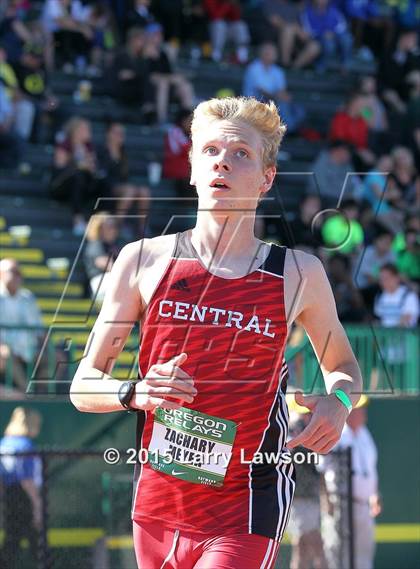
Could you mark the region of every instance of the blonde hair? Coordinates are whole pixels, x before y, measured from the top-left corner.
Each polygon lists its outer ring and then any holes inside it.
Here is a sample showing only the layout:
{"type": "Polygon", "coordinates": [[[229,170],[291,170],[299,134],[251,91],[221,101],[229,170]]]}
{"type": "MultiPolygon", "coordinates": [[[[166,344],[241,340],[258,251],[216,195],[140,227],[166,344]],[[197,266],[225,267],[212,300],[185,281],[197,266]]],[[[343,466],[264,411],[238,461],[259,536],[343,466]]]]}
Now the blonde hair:
{"type": "Polygon", "coordinates": [[[108,212],[105,211],[91,216],[87,229],[86,234],[87,240],[91,241],[95,241],[100,240],[101,236],[101,230],[103,225],[109,220],[113,220],[113,216],[108,212]]]}
{"type": "Polygon", "coordinates": [[[194,111],[191,128],[192,140],[196,133],[200,130],[204,121],[220,120],[239,121],[243,122],[250,126],[254,127],[261,135],[263,143],[263,162],[264,168],[276,165],[278,149],[286,131],[286,126],[281,120],[274,102],[263,103],[252,97],[228,97],[220,99],[214,98],[199,104],[194,111]]]}
{"type": "Polygon", "coordinates": [[[67,121],[64,126],[63,129],[65,136],[68,139],[73,143],[74,136],[78,128],[83,124],[91,125],[88,120],[78,116],[74,116],[67,121]]]}
{"type": "Polygon", "coordinates": [[[22,407],[15,407],[5,431],[5,436],[19,436],[36,437],[39,433],[42,421],[42,416],[38,411],[22,407]]]}

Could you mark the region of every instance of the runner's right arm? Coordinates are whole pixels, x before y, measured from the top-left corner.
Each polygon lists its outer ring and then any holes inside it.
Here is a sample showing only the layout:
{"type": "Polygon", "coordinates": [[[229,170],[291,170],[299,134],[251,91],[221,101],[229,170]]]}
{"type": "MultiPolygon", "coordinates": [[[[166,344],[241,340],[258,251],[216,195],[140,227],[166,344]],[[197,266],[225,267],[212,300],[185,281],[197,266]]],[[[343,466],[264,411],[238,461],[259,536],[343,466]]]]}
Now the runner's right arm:
{"type": "MultiPolygon", "coordinates": [[[[125,344],[134,324],[140,320],[145,308],[139,287],[139,261],[143,243],[138,241],[123,248],[114,265],[110,274],[109,284],[102,307],[87,343],[84,355],[73,379],[70,391],[70,397],[73,404],[79,411],[99,413],[124,410],[117,395],[122,382],[112,378],[111,374],[116,361],[125,344]]],[[[196,392],[192,380],[179,366],[186,360],[186,354],[181,354],[169,362],[153,365],[142,382],[138,384],[132,402],[132,406],[146,410],[161,406],[169,408],[178,408],[183,401],[191,403],[196,392]],[[181,401],[165,400],[169,396],[181,401]]]]}

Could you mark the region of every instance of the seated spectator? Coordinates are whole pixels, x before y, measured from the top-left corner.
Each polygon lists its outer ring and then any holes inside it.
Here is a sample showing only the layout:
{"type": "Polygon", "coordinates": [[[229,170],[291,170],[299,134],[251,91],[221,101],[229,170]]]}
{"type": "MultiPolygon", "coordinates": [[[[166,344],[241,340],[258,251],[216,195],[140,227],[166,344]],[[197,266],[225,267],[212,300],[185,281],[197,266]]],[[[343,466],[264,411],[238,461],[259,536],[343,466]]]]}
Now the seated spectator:
{"type": "Polygon", "coordinates": [[[34,123],[32,133],[31,140],[38,143],[42,138],[42,127],[45,126],[45,141],[50,142],[53,138],[53,136],[62,125],[67,116],[66,112],[60,104],[59,100],[52,92],[48,86],[42,46],[35,44],[25,44],[21,58],[15,67],[20,90],[31,103],[34,107],[35,111],[34,123]]]}
{"type": "Polygon", "coordinates": [[[385,47],[390,43],[392,28],[392,23],[386,18],[382,17],[382,8],[380,0],[342,0],[344,15],[350,20],[354,39],[354,46],[358,51],[358,56],[363,60],[373,62],[374,55],[379,56],[385,47]]]}
{"type": "Polygon", "coordinates": [[[278,108],[282,120],[286,125],[289,132],[296,132],[303,121],[306,113],[302,105],[293,102],[291,94],[287,90],[287,85],[285,73],[279,66],[275,64],[277,57],[277,51],[275,45],[270,43],[266,43],[259,47],[259,57],[247,67],[245,74],[243,88],[243,94],[246,96],[252,96],[264,101],[274,100],[278,108]]]}
{"type": "Polygon", "coordinates": [[[266,18],[278,35],[278,44],[280,49],[281,59],[281,64],[285,67],[292,67],[298,69],[308,66],[318,57],[321,51],[320,43],[312,39],[308,33],[304,30],[301,24],[301,20],[302,2],[292,2],[289,0],[265,0],[263,6],[266,18]]]}
{"type": "Polygon", "coordinates": [[[156,111],[159,124],[165,124],[168,119],[168,111],[171,88],[173,88],[181,108],[191,110],[194,105],[194,94],[192,85],[180,72],[175,72],[169,59],[163,48],[162,43],[163,39],[161,26],[158,24],[150,24],[146,29],[146,40],[143,49],[143,55],[147,63],[151,82],[155,88],[156,96],[156,111]]]}
{"type": "Polygon", "coordinates": [[[407,109],[403,119],[402,130],[402,141],[404,145],[410,148],[414,155],[417,171],[420,172],[420,70],[411,72],[407,77],[407,81],[410,87],[409,100],[407,104],[407,109]]]}
{"type": "Polygon", "coordinates": [[[145,44],[145,32],[139,28],[131,28],[127,34],[127,40],[125,46],[116,56],[109,74],[111,94],[123,104],[139,106],[144,113],[151,113],[154,109],[154,90],[150,82],[148,64],[144,57],[142,52],[145,44]]]}
{"type": "Polygon", "coordinates": [[[355,164],[356,170],[364,170],[375,162],[375,156],[369,147],[369,124],[363,113],[368,101],[365,95],[356,92],[350,95],[345,106],[342,110],[337,111],[333,118],[330,126],[329,135],[329,140],[340,140],[346,142],[353,147],[353,160],[355,164]]]}
{"type": "Polygon", "coordinates": [[[365,98],[365,105],[362,111],[362,115],[368,123],[369,131],[369,141],[375,153],[382,153],[388,151],[391,145],[390,134],[388,133],[389,127],[385,106],[379,97],[377,90],[377,82],[375,77],[371,75],[366,75],[360,79],[359,86],[359,91],[365,98]]]}
{"type": "Polygon", "coordinates": [[[332,250],[336,250],[343,254],[356,254],[360,249],[364,241],[364,231],[358,219],[359,215],[359,205],[354,199],[348,198],[343,200],[340,206],[340,212],[329,217],[323,224],[321,228],[321,232],[325,247],[332,250]]]}
{"type": "Polygon", "coordinates": [[[368,202],[379,223],[388,228],[393,232],[401,230],[402,225],[402,216],[401,212],[393,208],[387,200],[388,196],[392,194],[392,189],[388,187],[389,175],[393,166],[392,158],[388,155],[383,155],[378,160],[373,169],[369,171],[363,181],[362,189],[360,197],[368,202]]]}
{"type": "Polygon", "coordinates": [[[16,134],[23,140],[28,140],[31,134],[33,126],[35,111],[35,107],[25,94],[19,87],[18,81],[13,67],[8,63],[6,51],[0,45],[0,78],[4,82],[8,95],[13,107],[13,128],[16,134]]]}
{"type": "Polygon", "coordinates": [[[388,0],[388,4],[392,4],[394,18],[399,30],[420,30],[420,13],[418,5],[418,0],[414,0],[392,1],[388,0]]]}
{"type": "Polygon", "coordinates": [[[386,52],[379,61],[378,74],[381,96],[390,109],[400,114],[404,114],[407,109],[407,102],[409,98],[410,85],[407,82],[407,78],[410,73],[420,68],[420,51],[418,47],[418,40],[416,30],[407,30],[401,32],[394,50],[386,52]]]}
{"type": "Polygon", "coordinates": [[[395,265],[389,263],[381,267],[379,281],[381,291],[375,299],[374,306],[374,314],[379,320],[381,325],[385,327],[403,327],[412,328],[417,326],[419,314],[419,302],[418,295],[406,285],[401,283],[401,277],[399,272],[395,265]]]}
{"type": "Polygon", "coordinates": [[[327,272],[333,292],[336,304],[338,316],[342,322],[358,322],[363,321],[366,313],[362,296],[353,281],[351,274],[351,262],[349,257],[340,253],[336,253],[328,258],[327,272]]]}
{"type": "Polygon", "coordinates": [[[411,206],[419,206],[418,186],[420,179],[415,167],[414,158],[412,153],[408,148],[397,146],[392,150],[391,155],[393,166],[388,178],[388,182],[386,194],[386,202],[395,209],[404,212],[411,206]]]}
{"type": "Polygon", "coordinates": [[[185,4],[185,0],[172,0],[169,2],[166,0],[153,0],[152,6],[154,15],[156,19],[162,27],[166,49],[172,59],[176,59],[180,46],[184,39],[184,24],[185,26],[184,14],[185,8],[190,6],[185,4]]]}
{"type": "Polygon", "coordinates": [[[86,70],[87,74],[93,76],[101,74],[101,69],[111,64],[114,54],[117,38],[116,24],[112,15],[110,8],[105,4],[99,1],[95,1],[88,15],[87,22],[93,32],[92,47],[90,54],[90,64],[86,70]]]}
{"type": "Polygon", "coordinates": [[[190,170],[189,154],[191,147],[190,130],[192,117],[191,112],[186,110],[181,110],[178,114],[174,125],[169,128],[165,136],[164,147],[163,172],[163,177],[167,179],[171,179],[175,181],[175,187],[177,198],[194,197],[196,196],[194,189],[190,184],[190,170]]]}
{"type": "Polygon", "coordinates": [[[155,22],[155,18],[150,9],[151,0],[133,0],[132,4],[133,4],[132,8],[128,10],[125,25],[127,30],[128,30],[134,27],[137,28],[146,28],[150,24],[155,22]]]}
{"type": "Polygon", "coordinates": [[[11,369],[11,376],[17,387],[25,393],[27,388],[27,379],[30,366],[34,363],[43,335],[41,330],[37,331],[21,330],[20,326],[42,326],[41,314],[34,296],[30,291],[22,287],[22,274],[18,262],[12,259],[5,258],[0,261],[0,326],[2,330],[0,345],[0,374],[7,377],[7,372],[11,369]],[[6,327],[11,325],[13,328],[6,327]]]}
{"type": "Polygon", "coordinates": [[[367,246],[361,253],[354,263],[354,279],[357,286],[360,289],[367,306],[371,309],[374,297],[378,291],[378,285],[379,273],[382,266],[388,263],[395,263],[396,257],[391,248],[394,236],[392,232],[378,225],[374,239],[372,244],[367,246]]]}
{"type": "Polygon", "coordinates": [[[242,20],[242,16],[240,3],[236,0],[203,0],[203,5],[210,21],[210,33],[212,52],[212,59],[218,63],[223,59],[225,44],[230,35],[236,47],[236,58],[239,63],[243,64],[248,61],[248,49],[250,38],[248,27],[246,23],[242,20]]]}
{"type": "Polygon", "coordinates": [[[65,126],[62,138],[57,141],[55,148],[52,175],[50,182],[50,192],[53,199],[69,203],[72,209],[73,217],[73,230],[76,235],[83,235],[86,225],[85,217],[90,213],[94,201],[99,197],[107,197],[107,187],[100,178],[97,171],[97,158],[92,142],[90,123],[78,117],[72,117],[65,126]]]}
{"type": "Polygon", "coordinates": [[[24,43],[33,41],[34,39],[33,34],[29,26],[23,21],[22,12],[19,8],[17,0],[11,0],[10,2],[6,2],[6,10],[3,18],[0,17],[0,41],[7,54],[7,58],[10,63],[13,64],[18,61],[21,55],[24,43]]]}
{"type": "Polygon", "coordinates": [[[93,34],[92,30],[86,21],[89,8],[80,4],[77,0],[46,0],[43,8],[42,17],[42,21],[45,33],[55,47],[55,54],[62,65],[65,71],[72,71],[77,59],[85,63],[92,47],[93,34]]]}
{"type": "Polygon", "coordinates": [[[406,227],[403,237],[404,241],[396,252],[396,265],[403,279],[407,281],[411,281],[419,287],[420,283],[420,232],[415,230],[414,228],[406,227]]]}
{"type": "Polygon", "coordinates": [[[417,236],[420,235],[420,209],[412,209],[407,212],[405,216],[403,226],[403,230],[396,234],[394,239],[392,248],[397,256],[406,249],[407,245],[405,237],[405,233],[415,233],[417,236]]]}
{"type": "Polygon", "coordinates": [[[150,191],[148,187],[143,185],[138,186],[130,181],[130,175],[127,155],[125,145],[125,130],[122,124],[115,122],[111,122],[107,125],[105,144],[103,147],[98,148],[98,163],[100,170],[100,174],[104,180],[104,185],[107,186],[106,194],[116,199],[115,211],[122,225],[126,220],[125,218],[133,205],[135,205],[138,216],[136,227],[136,239],[143,237],[145,226],[145,222],[149,207],[150,191]]]}
{"type": "Polygon", "coordinates": [[[282,244],[289,246],[287,247],[302,249],[317,255],[318,248],[322,245],[322,239],[318,223],[316,223],[318,215],[322,210],[320,197],[316,194],[310,194],[303,197],[299,203],[299,215],[289,224],[290,236],[285,236],[282,240],[282,244]]]}
{"type": "Polygon", "coordinates": [[[311,175],[308,176],[307,191],[312,194],[319,192],[323,202],[324,207],[336,207],[342,195],[351,196],[355,193],[357,182],[355,177],[348,174],[354,172],[350,148],[348,144],[341,140],[337,139],[330,142],[328,148],[321,151],[312,165],[310,171],[311,175]]]}
{"type": "Polygon", "coordinates": [[[12,103],[9,97],[4,84],[3,79],[0,78],[0,168],[16,168],[21,160],[23,153],[23,141],[15,134],[13,130],[14,112],[12,103]]]}
{"type": "Polygon", "coordinates": [[[183,16],[184,16],[183,43],[189,46],[190,65],[194,66],[198,65],[202,56],[211,57],[211,45],[209,39],[209,24],[207,14],[202,0],[188,0],[185,6],[183,16]]]}
{"type": "Polygon", "coordinates": [[[119,242],[118,225],[117,220],[104,211],[103,213],[92,216],[87,231],[87,241],[84,252],[84,261],[85,269],[89,279],[93,299],[102,302],[109,282],[110,272],[115,261],[121,249],[121,243],[119,242]]]}
{"type": "Polygon", "coordinates": [[[348,30],[346,21],[342,13],[328,0],[310,0],[305,6],[302,15],[302,26],[306,33],[314,40],[320,43],[322,48],[321,56],[316,64],[317,71],[324,71],[329,63],[329,59],[336,54],[338,49],[344,70],[348,69],[350,63],[352,51],[352,38],[351,34],[348,30]]]}

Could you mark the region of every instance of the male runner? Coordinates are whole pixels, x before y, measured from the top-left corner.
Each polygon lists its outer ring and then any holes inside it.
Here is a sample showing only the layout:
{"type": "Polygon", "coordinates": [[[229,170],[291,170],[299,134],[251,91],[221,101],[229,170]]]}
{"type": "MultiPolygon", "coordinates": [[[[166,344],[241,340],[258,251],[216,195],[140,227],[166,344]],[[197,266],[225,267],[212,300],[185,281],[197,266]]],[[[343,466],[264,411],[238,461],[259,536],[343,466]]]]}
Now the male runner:
{"type": "Polygon", "coordinates": [[[255,211],[260,198],[270,190],[275,176],[277,151],[285,131],[274,104],[263,104],[252,98],[231,98],[202,102],[195,110],[192,126],[191,182],[197,189],[199,206],[195,228],[182,233],[147,239],[126,245],[114,265],[106,297],[71,388],[72,403],[83,412],[108,412],[130,408],[138,411],[137,448],[149,450],[149,461],[136,467],[132,516],[137,563],[143,569],[248,569],[273,567],[286,524],[294,491],[293,465],[278,457],[286,448],[288,414],[285,399],[287,368],[284,358],[287,334],[293,320],[304,325],[321,364],[328,395],[321,397],[296,395],[297,402],[309,407],[314,415],[304,431],[287,444],[289,448],[301,445],[326,454],[338,440],[352,404],[357,403],[362,384],[359,368],[337,315],[332,293],[320,261],[311,255],[262,242],[254,236],[255,211]],[[140,320],[142,331],[139,361],[141,381],[121,383],[109,376],[133,324],[140,320]]]}

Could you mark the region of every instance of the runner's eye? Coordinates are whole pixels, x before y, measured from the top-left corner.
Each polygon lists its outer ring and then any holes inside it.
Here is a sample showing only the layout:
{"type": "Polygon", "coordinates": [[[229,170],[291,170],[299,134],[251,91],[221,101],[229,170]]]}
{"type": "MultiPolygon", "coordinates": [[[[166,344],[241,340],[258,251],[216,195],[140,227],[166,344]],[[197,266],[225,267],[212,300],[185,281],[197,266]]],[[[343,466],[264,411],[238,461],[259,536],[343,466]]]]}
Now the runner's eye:
{"type": "Polygon", "coordinates": [[[240,158],[248,157],[248,153],[247,151],[243,149],[239,149],[236,153],[240,158]]]}
{"type": "Polygon", "coordinates": [[[204,152],[209,155],[213,156],[217,153],[217,149],[214,146],[210,146],[210,147],[205,148],[204,152]]]}

